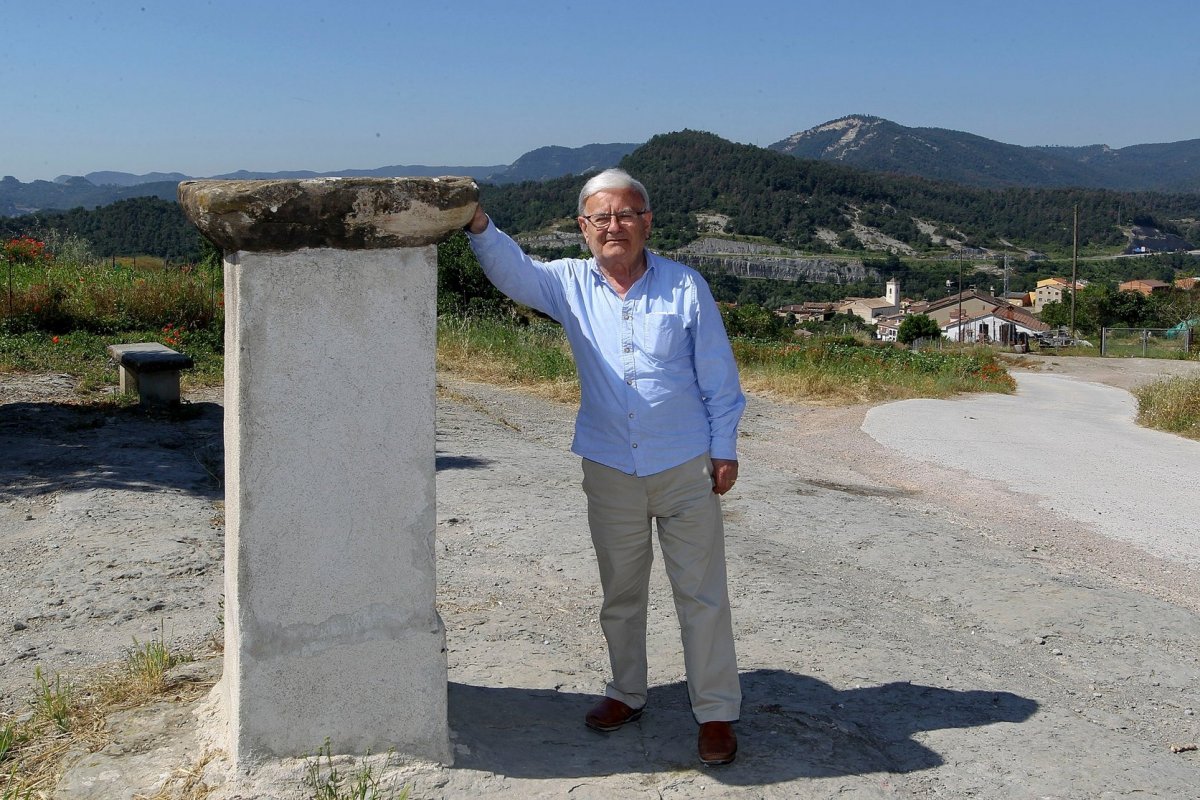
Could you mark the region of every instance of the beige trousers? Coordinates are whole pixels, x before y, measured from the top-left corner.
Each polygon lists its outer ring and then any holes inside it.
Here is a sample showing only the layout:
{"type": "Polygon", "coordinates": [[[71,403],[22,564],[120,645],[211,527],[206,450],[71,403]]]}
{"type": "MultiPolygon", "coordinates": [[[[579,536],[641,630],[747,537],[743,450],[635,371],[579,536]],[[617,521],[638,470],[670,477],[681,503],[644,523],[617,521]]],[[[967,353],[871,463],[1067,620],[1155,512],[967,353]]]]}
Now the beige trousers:
{"type": "Polygon", "coordinates": [[[588,517],[603,590],[601,626],[608,645],[613,678],[606,688],[606,695],[637,709],[645,705],[647,689],[647,605],[653,550],[651,520],[655,520],[667,575],[671,583],[683,644],[685,669],[693,714],[698,722],[738,720],[741,700],[727,588],[722,516],[719,497],[712,492],[711,461],[706,454],[653,476],[635,476],[583,459],[583,487],[588,500],[588,517]]]}

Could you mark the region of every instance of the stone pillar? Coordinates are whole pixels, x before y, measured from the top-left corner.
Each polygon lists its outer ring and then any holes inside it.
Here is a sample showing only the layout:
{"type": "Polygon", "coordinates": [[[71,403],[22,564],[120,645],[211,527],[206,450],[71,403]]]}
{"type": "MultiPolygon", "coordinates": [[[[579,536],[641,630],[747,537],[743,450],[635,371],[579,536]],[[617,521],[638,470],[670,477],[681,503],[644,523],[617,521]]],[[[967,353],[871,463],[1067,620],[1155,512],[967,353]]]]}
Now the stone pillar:
{"type": "Polygon", "coordinates": [[[342,179],[184,182],[179,188],[180,203],[191,221],[225,252],[226,633],[223,689],[231,755],[238,764],[264,757],[310,755],[328,738],[334,752],[361,754],[388,750],[449,762],[446,638],[435,604],[435,352],[436,242],[470,221],[478,190],[468,178],[342,179]]]}

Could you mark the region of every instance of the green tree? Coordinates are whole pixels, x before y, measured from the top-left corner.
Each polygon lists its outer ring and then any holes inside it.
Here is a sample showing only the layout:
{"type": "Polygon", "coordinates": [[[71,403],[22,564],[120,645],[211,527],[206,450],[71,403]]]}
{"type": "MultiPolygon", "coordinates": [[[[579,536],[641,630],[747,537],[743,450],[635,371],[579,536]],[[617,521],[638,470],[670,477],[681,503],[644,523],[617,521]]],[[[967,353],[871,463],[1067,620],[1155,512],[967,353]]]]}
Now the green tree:
{"type": "Polygon", "coordinates": [[[924,314],[913,314],[905,317],[898,329],[897,337],[898,341],[904,344],[910,344],[918,339],[937,338],[941,336],[942,332],[936,320],[924,314]]]}
{"type": "Polygon", "coordinates": [[[785,320],[765,308],[755,305],[742,305],[732,306],[726,305],[720,307],[725,327],[729,336],[774,340],[786,338],[791,335],[785,320]]]}
{"type": "Polygon", "coordinates": [[[1181,322],[1193,320],[1200,320],[1200,286],[1189,291],[1178,289],[1173,290],[1167,294],[1152,296],[1152,302],[1160,327],[1171,327],[1181,322]]]}
{"type": "Polygon", "coordinates": [[[1120,291],[1111,294],[1101,302],[1099,308],[1102,325],[1108,327],[1147,327],[1152,325],[1152,304],[1149,297],[1138,292],[1120,291]]]}
{"type": "Polygon", "coordinates": [[[856,332],[867,332],[874,333],[876,327],[867,323],[860,317],[851,313],[837,313],[827,320],[810,320],[800,323],[799,327],[810,332],[823,335],[839,335],[852,334],[856,332]]]}
{"type": "Polygon", "coordinates": [[[459,314],[494,314],[509,306],[509,302],[489,281],[475,257],[465,233],[457,232],[448,239],[438,245],[437,312],[459,314]]]}
{"type": "Polygon", "coordinates": [[[719,302],[731,303],[736,302],[740,294],[742,281],[738,276],[727,273],[722,273],[708,278],[711,291],[715,299],[719,302]]]}
{"type": "MultiPolygon", "coordinates": [[[[1097,335],[1102,326],[1117,324],[1108,322],[1103,309],[1112,293],[1108,287],[1100,284],[1093,283],[1079,291],[1075,306],[1075,330],[1086,335],[1097,335]]],[[[1052,327],[1071,327],[1071,291],[1063,291],[1063,298],[1061,302],[1055,302],[1045,305],[1039,315],[1041,320],[1052,327]]]]}

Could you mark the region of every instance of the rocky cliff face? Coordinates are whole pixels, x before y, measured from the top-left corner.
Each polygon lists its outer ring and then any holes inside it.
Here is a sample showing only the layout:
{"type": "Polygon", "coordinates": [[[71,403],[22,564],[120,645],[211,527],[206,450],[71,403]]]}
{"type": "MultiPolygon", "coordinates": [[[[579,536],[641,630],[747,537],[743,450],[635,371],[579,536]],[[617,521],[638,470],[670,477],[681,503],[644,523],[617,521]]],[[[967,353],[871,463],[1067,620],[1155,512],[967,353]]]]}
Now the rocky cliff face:
{"type": "Polygon", "coordinates": [[[683,252],[674,252],[664,254],[692,268],[747,277],[794,281],[800,279],[807,281],[840,284],[863,280],[869,275],[874,276],[874,271],[868,271],[859,260],[846,261],[818,257],[738,256],[700,255],[683,252]]]}
{"type": "Polygon", "coordinates": [[[693,268],[748,277],[833,283],[844,283],[861,280],[876,273],[872,270],[867,270],[861,261],[808,256],[774,244],[730,240],[711,237],[703,237],[692,242],[679,250],[665,254],[693,268]]]}

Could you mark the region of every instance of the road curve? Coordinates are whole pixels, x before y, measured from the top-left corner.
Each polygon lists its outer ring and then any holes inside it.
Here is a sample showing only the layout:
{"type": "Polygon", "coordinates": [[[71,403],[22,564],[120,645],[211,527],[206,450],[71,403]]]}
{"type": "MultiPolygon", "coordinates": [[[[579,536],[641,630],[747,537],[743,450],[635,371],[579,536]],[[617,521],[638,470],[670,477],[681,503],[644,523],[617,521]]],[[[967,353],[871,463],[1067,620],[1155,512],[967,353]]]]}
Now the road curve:
{"type": "Polygon", "coordinates": [[[1200,535],[1193,522],[1200,503],[1191,474],[1200,462],[1200,442],[1137,426],[1135,399],[1125,390],[1051,374],[1017,373],[1018,391],[1013,395],[979,395],[953,400],[909,400],[878,406],[868,412],[861,428],[876,441],[910,459],[966,472],[975,477],[1002,482],[1014,491],[1035,497],[1040,505],[1089,526],[1099,534],[1133,544],[1163,559],[1200,567],[1200,535]]]}

